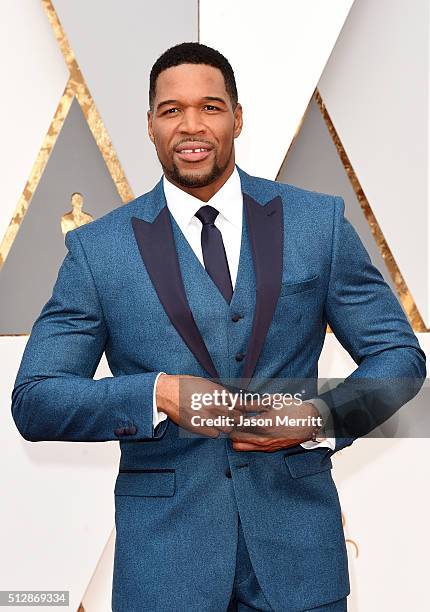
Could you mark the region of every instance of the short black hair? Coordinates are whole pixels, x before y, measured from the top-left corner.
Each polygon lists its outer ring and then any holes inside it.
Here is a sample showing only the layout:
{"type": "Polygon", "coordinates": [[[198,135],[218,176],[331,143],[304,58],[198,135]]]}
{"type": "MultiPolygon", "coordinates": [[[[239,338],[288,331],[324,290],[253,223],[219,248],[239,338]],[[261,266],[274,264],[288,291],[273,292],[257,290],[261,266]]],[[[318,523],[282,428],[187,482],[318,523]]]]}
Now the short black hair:
{"type": "Polygon", "coordinates": [[[222,73],[224,78],[226,90],[231,100],[232,107],[234,110],[238,102],[238,96],[234,73],[233,69],[229,62],[220,52],[213,48],[197,42],[183,42],[168,49],[158,58],[152,67],[150,74],[149,99],[150,110],[153,111],[157,78],[161,72],[168,68],[184,64],[205,64],[219,69],[222,73]]]}

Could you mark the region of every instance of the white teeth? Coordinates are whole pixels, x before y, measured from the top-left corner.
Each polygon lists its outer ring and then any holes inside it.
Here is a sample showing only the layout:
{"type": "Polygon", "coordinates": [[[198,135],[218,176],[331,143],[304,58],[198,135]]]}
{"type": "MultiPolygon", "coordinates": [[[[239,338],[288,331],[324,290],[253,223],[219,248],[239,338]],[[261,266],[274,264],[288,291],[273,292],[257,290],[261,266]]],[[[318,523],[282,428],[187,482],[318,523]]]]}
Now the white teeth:
{"type": "Polygon", "coordinates": [[[206,152],[207,150],[208,149],[200,148],[198,149],[193,149],[185,150],[181,150],[180,153],[187,153],[185,154],[191,153],[206,152]]]}

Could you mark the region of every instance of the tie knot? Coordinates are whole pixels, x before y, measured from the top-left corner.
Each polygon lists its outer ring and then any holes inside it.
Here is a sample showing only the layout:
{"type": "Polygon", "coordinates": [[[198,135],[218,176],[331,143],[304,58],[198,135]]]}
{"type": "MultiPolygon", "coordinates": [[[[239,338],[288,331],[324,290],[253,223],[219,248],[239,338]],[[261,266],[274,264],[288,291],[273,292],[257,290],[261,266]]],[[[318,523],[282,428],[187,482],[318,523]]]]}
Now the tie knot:
{"type": "Polygon", "coordinates": [[[194,215],[200,220],[203,225],[213,224],[219,212],[213,207],[209,205],[205,205],[198,210],[194,215]]]}

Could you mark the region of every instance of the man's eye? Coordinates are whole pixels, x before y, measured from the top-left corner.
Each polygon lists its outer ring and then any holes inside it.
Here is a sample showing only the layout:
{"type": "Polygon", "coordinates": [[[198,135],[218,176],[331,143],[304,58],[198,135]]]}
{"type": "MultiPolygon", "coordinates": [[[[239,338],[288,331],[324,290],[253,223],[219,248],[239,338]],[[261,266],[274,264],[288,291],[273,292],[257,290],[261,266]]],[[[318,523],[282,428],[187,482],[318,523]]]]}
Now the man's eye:
{"type": "Polygon", "coordinates": [[[171,108],[166,111],[165,110],[165,114],[175,114],[170,111],[172,111],[179,110],[175,107],[174,107],[172,108],[171,108]]]}
{"type": "Polygon", "coordinates": [[[205,108],[209,108],[207,109],[211,110],[213,109],[218,110],[218,107],[217,107],[213,105],[205,105],[205,108]]]}

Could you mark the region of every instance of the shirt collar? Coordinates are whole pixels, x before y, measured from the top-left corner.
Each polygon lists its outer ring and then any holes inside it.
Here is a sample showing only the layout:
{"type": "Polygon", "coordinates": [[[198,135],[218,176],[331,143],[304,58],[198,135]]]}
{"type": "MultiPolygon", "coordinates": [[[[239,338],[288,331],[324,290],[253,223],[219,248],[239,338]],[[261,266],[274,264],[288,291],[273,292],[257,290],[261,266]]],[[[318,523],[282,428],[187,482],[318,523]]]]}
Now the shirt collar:
{"type": "Polygon", "coordinates": [[[240,177],[235,164],[233,172],[227,180],[207,203],[189,194],[166,179],[165,175],[163,175],[163,187],[167,205],[181,229],[187,226],[198,210],[203,206],[207,204],[212,206],[218,210],[223,216],[235,226],[240,228],[242,224],[243,195],[242,194],[240,177]]]}

